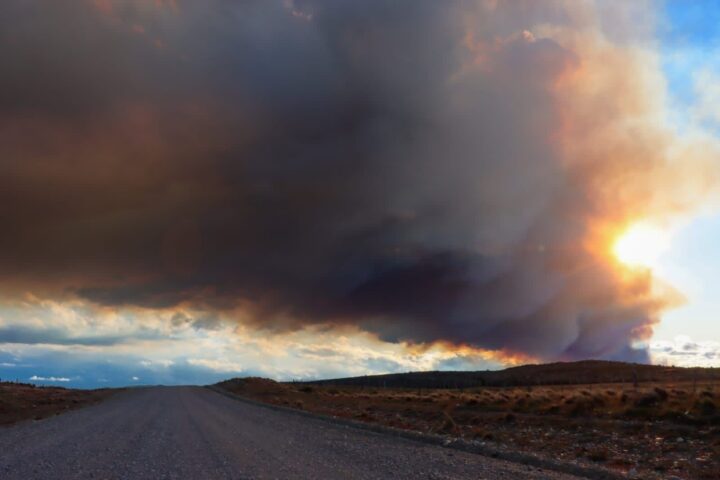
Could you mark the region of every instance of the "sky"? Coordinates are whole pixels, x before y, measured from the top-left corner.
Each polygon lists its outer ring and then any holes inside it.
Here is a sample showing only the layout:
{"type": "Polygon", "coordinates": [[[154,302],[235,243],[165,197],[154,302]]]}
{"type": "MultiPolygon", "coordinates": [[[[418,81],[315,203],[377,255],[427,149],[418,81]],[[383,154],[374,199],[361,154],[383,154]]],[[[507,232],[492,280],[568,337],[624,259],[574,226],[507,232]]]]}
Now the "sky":
{"type": "Polygon", "coordinates": [[[422,370],[496,369],[521,363],[602,359],[678,365],[720,366],[720,304],[713,292],[720,272],[720,115],[719,10],[712,2],[522,1],[306,1],[74,0],[52,2],[9,0],[0,5],[0,309],[0,379],[89,388],[120,385],[210,383],[233,376],[258,375],[287,380],[422,370]]]}

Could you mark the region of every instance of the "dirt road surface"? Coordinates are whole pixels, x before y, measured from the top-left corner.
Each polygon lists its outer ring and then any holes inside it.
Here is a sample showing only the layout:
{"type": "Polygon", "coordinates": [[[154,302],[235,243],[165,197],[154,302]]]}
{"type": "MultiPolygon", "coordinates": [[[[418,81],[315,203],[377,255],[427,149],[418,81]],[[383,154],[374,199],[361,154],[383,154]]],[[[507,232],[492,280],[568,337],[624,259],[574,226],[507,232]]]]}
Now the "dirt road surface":
{"type": "Polygon", "coordinates": [[[103,403],[44,420],[27,422],[0,429],[0,478],[4,480],[65,479],[218,479],[557,479],[570,480],[574,477],[359,429],[237,401],[201,387],[152,387],[132,390],[118,394],[103,403]]]}

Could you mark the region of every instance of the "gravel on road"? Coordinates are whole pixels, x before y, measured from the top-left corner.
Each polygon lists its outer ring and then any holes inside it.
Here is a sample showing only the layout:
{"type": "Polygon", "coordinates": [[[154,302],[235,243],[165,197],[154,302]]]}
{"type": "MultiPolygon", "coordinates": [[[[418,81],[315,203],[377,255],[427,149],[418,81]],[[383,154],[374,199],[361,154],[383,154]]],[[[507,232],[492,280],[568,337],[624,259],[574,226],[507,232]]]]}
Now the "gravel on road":
{"type": "Polygon", "coordinates": [[[555,479],[570,480],[576,477],[355,428],[237,401],[201,387],[154,387],[133,389],[118,394],[103,403],[44,420],[28,422],[0,429],[0,480],[63,479],[153,479],[414,479],[555,479]]]}

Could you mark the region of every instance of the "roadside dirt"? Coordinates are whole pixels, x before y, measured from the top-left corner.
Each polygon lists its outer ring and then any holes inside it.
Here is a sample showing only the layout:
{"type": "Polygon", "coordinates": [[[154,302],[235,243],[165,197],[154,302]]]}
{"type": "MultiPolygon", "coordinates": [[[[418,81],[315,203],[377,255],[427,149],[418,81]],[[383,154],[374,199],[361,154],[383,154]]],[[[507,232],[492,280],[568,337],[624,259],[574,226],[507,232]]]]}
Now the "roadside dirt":
{"type": "Polygon", "coordinates": [[[41,387],[29,384],[6,382],[0,382],[0,426],[13,424],[20,421],[32,419],[40,419],[59,414],[72,409],[78,408],[101,401],[118,391],[117,389],[78,390],[55,387],[41,387]]]}

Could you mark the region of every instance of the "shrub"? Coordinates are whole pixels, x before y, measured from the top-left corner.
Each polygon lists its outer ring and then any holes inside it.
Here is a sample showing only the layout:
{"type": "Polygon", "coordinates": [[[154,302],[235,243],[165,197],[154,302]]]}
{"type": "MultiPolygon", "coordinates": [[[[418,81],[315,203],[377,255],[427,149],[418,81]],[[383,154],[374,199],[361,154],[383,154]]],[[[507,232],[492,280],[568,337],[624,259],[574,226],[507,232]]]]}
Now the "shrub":
{"type": "Polygon", "coordinates": [[[604,462],[608,460],[609,456],[607,450],[603,448],[597,448],[590,450],[587,454],[587,458],[593,461],[598,462],[604,462]]]}
{"type": "Polygon", "coordinates": [[[644,395],[639,398],[635,401],[635,406],[643,408],[644,407],[648,407],[653,406],[659,403],[660,399],[657,394],[653,393],[648,394],[644,395]]]}
{"type": "Polygon", "coordinates": [[[646,407],[634,407],[629,409],[624,413],[628,417],[642,419],[648,419],[652,418],[651,410],[646,407]]]}
{"type": "Polygon", "coordinates": [[[475,439],[492,440],[495,438],[493,434],[493,433],[483,429],[476,428],[473,433],[473,436],[475,439]]]}
{"type": "Polygon", "coordinates": [[[592,413],[593,409],[593,405],[591,401],[582,400],[575,403],[574,406],[570,409],[569,414],[573,416],[579,416],[586,415],[592,413]]]}
{"type": "Polygon", "coordinates": [[[702,415],[711,415],[715,413],[717,408],[713,401],[709,400],[710,399],[706,399],[701,401],[696,404],[702,415]]]}
{"type": "Polygon", "coordinates": [[[653,390],[657,396],[659,401],[666,401],[668,398],[668,392],[661,388],[657,387],[653,390]]]}
{"type": "Polygon", "coordinates": [[[443,412],[443,422],[440,431],[446,433],[454,433],[457,429],[457,425],[451,416],[447,412],[443,412]]]}

